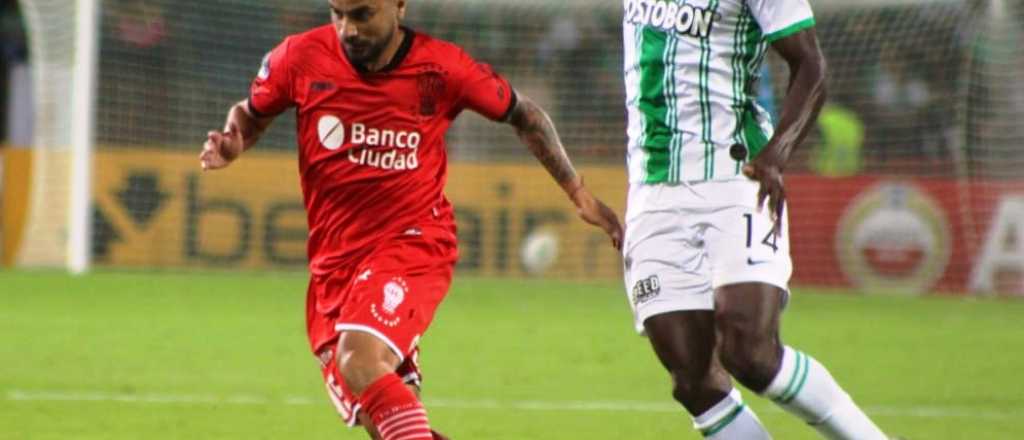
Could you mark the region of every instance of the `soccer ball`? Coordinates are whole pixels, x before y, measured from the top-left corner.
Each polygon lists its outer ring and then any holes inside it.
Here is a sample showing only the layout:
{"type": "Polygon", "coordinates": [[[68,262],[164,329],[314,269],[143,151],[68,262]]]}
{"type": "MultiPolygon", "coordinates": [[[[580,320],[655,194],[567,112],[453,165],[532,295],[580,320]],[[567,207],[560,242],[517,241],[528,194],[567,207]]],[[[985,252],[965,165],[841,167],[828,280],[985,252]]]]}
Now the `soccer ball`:
{"type": "Polygon", "coordinates": [[[530,233],[523,241],[520,254],[522,266],[527,273],[535,276],[543,274],[557,259],[559,248],[558,237],[553,231],[545,229],[540,229],[530,233]]]}

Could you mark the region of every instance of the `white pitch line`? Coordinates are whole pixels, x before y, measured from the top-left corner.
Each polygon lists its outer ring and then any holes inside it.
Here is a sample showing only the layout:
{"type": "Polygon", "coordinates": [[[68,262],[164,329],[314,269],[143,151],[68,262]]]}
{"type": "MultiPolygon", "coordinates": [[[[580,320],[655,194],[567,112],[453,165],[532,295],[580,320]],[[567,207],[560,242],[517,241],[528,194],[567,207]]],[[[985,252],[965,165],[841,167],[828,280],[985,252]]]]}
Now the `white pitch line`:
{"type": "MultiPolygon", "coordinates": [[[[326,404],[328,400],[297,396],[274,398],[250,395],[217,396],[213,395],[137,394],[97,392],[9,390],[4,397],[9,401],[76,402],[113,402],[142,404],[187,405],[205,404],[246,405],[275,405],[306,406],[326,404]]],[[[666,402],[636,401],[552,401],[528,400],[461,399],[427,398],[424,403],[429,407],[482,410],[511,410],[549,412],[554,411],[601,412],[684,413],[679,406],[666,402]]],[[[1018,408],[1003,410],[981,410],[950,406],[867,406],[864,411],[874,416],[934,419],[939,418],[954,418],[994,420],[1024,419],[1024,409],[1018,408]]],[[[770,407],[769,411],[782,412],[778,408],[770,407]]]]}
{"type": "Polygon", "coordinates": [[[473,400],[451,399],[433,399],[429,398],[424,401],[427,406],[462,409],[486,409],[536,411],[618,411],[641,412],[678,413],[683,411],[679,405],[657,402],[635,401],[539,401],[532,400],[522,401],[503,401],[491,399],[473,400]]]}

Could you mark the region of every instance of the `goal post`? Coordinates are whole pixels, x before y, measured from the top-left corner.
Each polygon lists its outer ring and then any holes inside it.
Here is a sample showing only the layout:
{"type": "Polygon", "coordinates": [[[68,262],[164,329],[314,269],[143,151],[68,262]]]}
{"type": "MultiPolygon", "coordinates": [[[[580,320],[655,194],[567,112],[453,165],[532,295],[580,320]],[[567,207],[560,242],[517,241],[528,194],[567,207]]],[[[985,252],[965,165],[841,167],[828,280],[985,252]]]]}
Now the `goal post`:
{"type": "MultiPolygon", "coordinates": [[[[90,231],[90,214],[93,138],[95,105],[96,45],[98,0],[53,1],[41,0],[26,1],[19,1],[27,29],[32,77],[35,114],[31,150],[32,170],[25,184],[4,191],[22,190],[29,193],[27,206],[17,224],[23,224],[16,254],[7,259],[20,266],[35,267],[64,267],[75,273],[85,272],[89,267],[90,231]]],[[[5,231],[8,235],[18,231],[5,231]]]]}
{"type": "Polygon", "coordinates": [[[93,153],[95,141],[95,105],[96,101],[99,33],[99,18],[100,0],[76,0],[75,29],[75,51],[72,81],[73,86],[71,98],[71,174],[70,183],[71,189],[68,218],[67,266],[72,273],[79,274],[88,270],[91,263],[92,205],[93,153]]]}

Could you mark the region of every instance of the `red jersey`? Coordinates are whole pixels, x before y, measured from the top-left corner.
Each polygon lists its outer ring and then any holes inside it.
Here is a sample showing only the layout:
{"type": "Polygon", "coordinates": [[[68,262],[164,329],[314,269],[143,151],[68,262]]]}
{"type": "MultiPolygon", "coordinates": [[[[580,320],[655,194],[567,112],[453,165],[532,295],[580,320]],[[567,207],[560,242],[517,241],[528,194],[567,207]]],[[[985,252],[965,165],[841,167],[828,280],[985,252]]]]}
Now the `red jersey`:
{"type": "Polygon", "coordinates": [[[447,176],[446,131],[457,115],[466,107],[494,120],[504,119],[516,102],[509,83],[486,65],[478,63],[456,45],[405,28],[406,36],[391,63],[379,72],[362,72],[348,60],[333,24],[289,37],[268,54],[250,92],[249,109],[257,115],[277,115],[292,106],[296,107],[299,168],[309,228],[308,251],[311,272],[316,276],[332,272],[367,254],[381,239],[410,229],[441,226],[454,232],[454,213],[443,192],[447,176]]]}

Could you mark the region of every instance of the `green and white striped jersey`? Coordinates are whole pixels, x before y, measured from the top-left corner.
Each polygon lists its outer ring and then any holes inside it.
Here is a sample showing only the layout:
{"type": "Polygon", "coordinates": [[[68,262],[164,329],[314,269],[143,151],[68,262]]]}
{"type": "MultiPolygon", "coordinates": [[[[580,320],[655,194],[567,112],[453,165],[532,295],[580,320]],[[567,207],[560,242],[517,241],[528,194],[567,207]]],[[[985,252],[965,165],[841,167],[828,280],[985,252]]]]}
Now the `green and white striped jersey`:
{"type": "Polygon", "coordinates": [[[733,179],[739,177],[742,163],[756,156],[772,135],[772,124],[768,115],[754,100],[754,86],[770,43],[813,26],[815,22],[807,0],[625,0],[624,19],[625,82],[628,119],[628,162],[630,183],[670,183],[733,179]],[[733,148],[737,143],[746,149],[733,148]]]}

